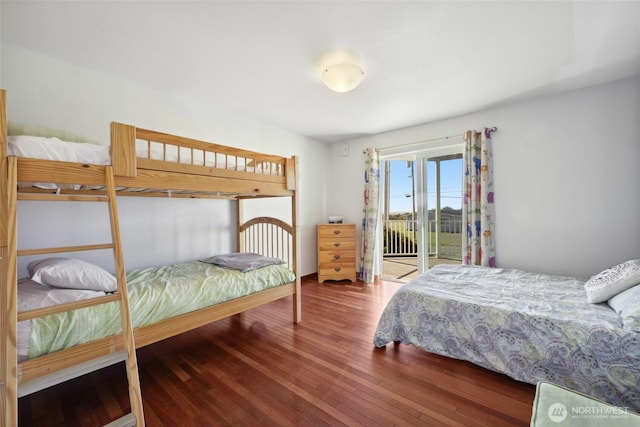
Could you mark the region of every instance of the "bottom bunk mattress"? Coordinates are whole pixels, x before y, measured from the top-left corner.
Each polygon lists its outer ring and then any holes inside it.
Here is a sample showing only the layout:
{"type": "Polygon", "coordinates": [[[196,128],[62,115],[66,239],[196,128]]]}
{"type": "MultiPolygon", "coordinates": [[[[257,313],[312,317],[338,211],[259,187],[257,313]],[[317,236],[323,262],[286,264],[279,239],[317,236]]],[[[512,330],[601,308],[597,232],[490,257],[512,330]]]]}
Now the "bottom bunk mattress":
{"type": "MultiPolygon", "coordinates": [[[[270,265],[244,272],[204,262],[195,261],[165,266],[135,270],[127,273],[127,284],[132,322],[134,328],[145,326],[170,318],[295,281],[295,274],[284,265],[270,265]]],[[[117,301],[30,320],[18,323],[18,356],[20,360],[33,358],[118,333],[122,329],[117,301]]],[[[18,312],[87,298],[105,295],[104,291],[63,289],[39,284],[29,279],[20,279],[18,289],[18,312]]]]}
{"type": "Polygon", "coordinates": [[[640,410],[640,334],[623,328],[620,316],[605,303],[588,304],[583,280],[507,269],[456,265],[441,265],[431,269],[398,289],[381,314],[373,340],[375,346],[382,347],[391,341],[416,345],[430,352],[467,361],[507,375],[517,380],[533,384],[542,381],[552,382],[619,406],[640,410]]]}

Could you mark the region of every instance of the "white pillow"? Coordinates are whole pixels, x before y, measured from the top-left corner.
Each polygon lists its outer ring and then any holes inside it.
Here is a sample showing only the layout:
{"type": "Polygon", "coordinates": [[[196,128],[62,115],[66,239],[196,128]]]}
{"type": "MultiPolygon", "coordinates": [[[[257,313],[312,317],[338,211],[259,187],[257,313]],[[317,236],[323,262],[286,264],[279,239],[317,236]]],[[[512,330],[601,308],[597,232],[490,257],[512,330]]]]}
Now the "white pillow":
{"type": "Polygon", "coordinates": [[[617,294],[630,288],[640,283],[640,259],[635,260],[630,260],[607,269],[593,276],[586,282],[585,287],[587,295],[587,299],[589,303],[598,303],[606,301],[617,294]]]}
{"type": "Polygon", "coordinates": [[[31,279],[39,284],[52,286],[60,288],[82,289],[109,292],[115,292],[117,289],[117,281],[114,276],[105,270],[93,264],[77,259],[59,258],[54,257],[31,261],[27,266],[27,270],[31,279]]]}
{"type": "Polygon", "coordinates": [[[608,300],[608,305],[620,315],[624,328],[636,332],[640,332],[640,285],[637,285],[620,293],[608,300]]]}

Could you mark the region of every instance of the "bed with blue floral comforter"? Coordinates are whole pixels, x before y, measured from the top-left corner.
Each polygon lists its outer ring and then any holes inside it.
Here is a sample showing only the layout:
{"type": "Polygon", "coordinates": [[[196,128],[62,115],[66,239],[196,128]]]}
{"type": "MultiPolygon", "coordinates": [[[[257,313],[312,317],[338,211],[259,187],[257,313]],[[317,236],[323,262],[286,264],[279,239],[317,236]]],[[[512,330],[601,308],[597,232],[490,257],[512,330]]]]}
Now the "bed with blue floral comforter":
{"type": "Polygon", "coordinates": [[[619,406],[640,411],[640,334],[623,328],[620,316],[605,303],[591,304],[587,302],[584,286],[585,280],[508,269],[455,265],[441,265],[431,269],[400,288],[388,303],[381,316],[373,340],[376,347],[382,347],[391,341],[416,345],[430,352],[467,361],[507,375],[517,380],[533,384],[542,381],[552,382],[619,406]]]}

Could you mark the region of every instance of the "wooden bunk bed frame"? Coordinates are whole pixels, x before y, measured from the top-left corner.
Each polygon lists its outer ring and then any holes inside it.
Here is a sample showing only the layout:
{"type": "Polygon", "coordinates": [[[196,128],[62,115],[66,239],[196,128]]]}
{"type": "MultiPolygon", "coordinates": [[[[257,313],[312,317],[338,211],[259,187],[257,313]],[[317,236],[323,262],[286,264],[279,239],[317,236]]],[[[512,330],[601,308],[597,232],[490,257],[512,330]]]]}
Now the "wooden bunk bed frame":
{"type": "MultiPolygon", "coordinates": [[[[61,373],[59,383],[80,363],[105,357],[128,346],[122,335],[98,340],[19,363],[16,350],[17,298],[17,258],[15,212],[15,189],[9,188],[11,164],[15,164],[15,182],[50,182],[89,185],[91,189],[66,189],[56,191],[37,189],[28,185],[17,192],[43,194],[48,198],[65,197],[69,200],[104,191],[105,168],[111,168],[117,196],[185,197],[194,198],[223,198],[237,201],[237,244],[239,252],[255,252],[284,259],[296,276],[296,281],[134,330],[134,346],[138,348],[284,297],[293,296],[293,323],[299,323],[301,319],[297,182],[297,157],[287,158],[238,149],[116,123],[111,124],[111,167],[26,158],[9,159],[7,153],[6,92],[0,89],[0,313],[2,317],[0,349],[0,398],[1,427],[17,425],[18,384],[61,373]],[[289,197],[291,201],[291,225],[274,218],[262,217],[244,221],[243,216],[243,201],[259,197],[289,197]],[[157,155],[136,156],[136,141],[143,141],[157,155]],[[214,158],[214,165],[194,162],[194,153],[203,158],[214,158]],[[177,152],[178,158],[169,160],[167,152],[177,152]],[[186,150],[191,161],[179,158],[186,150]],[[230,161],[242,167],[228,168],[230,161]]],[[[83,250],[89,247],[77,247],[73,250],[83,250]]],[[[144,420],[138,420],[138,425],[144,425],[144,420]]]]}

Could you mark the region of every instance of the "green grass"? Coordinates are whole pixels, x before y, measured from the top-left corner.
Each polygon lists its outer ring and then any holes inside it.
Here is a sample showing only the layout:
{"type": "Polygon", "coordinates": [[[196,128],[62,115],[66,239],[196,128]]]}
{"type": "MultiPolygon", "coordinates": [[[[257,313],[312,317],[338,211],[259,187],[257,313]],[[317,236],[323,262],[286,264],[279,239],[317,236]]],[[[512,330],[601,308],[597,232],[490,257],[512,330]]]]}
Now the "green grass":
{"type": "MultiPolygon", "coordinates": [[[[390,233],[385,232],[384,240],[386,249],[387,240],[394,240],[394,236],[389,236],[388,234],[396,233],[395,240],[398,250],[389,252],[397,252],[403,249],[410,251],[411,246],[416,244],[417,234],[418,233],[407,229],[407,222],[401,222],[394,225],[394,226],[390,233]]],[[[462,243],[462,234],[458,233],[440,232],[440,246],[443,247],[460,248],[462,243]]],[[[436,232],[429,232],[429,244],[431,248],[434,248],[436,244],[436,232]]]]}

